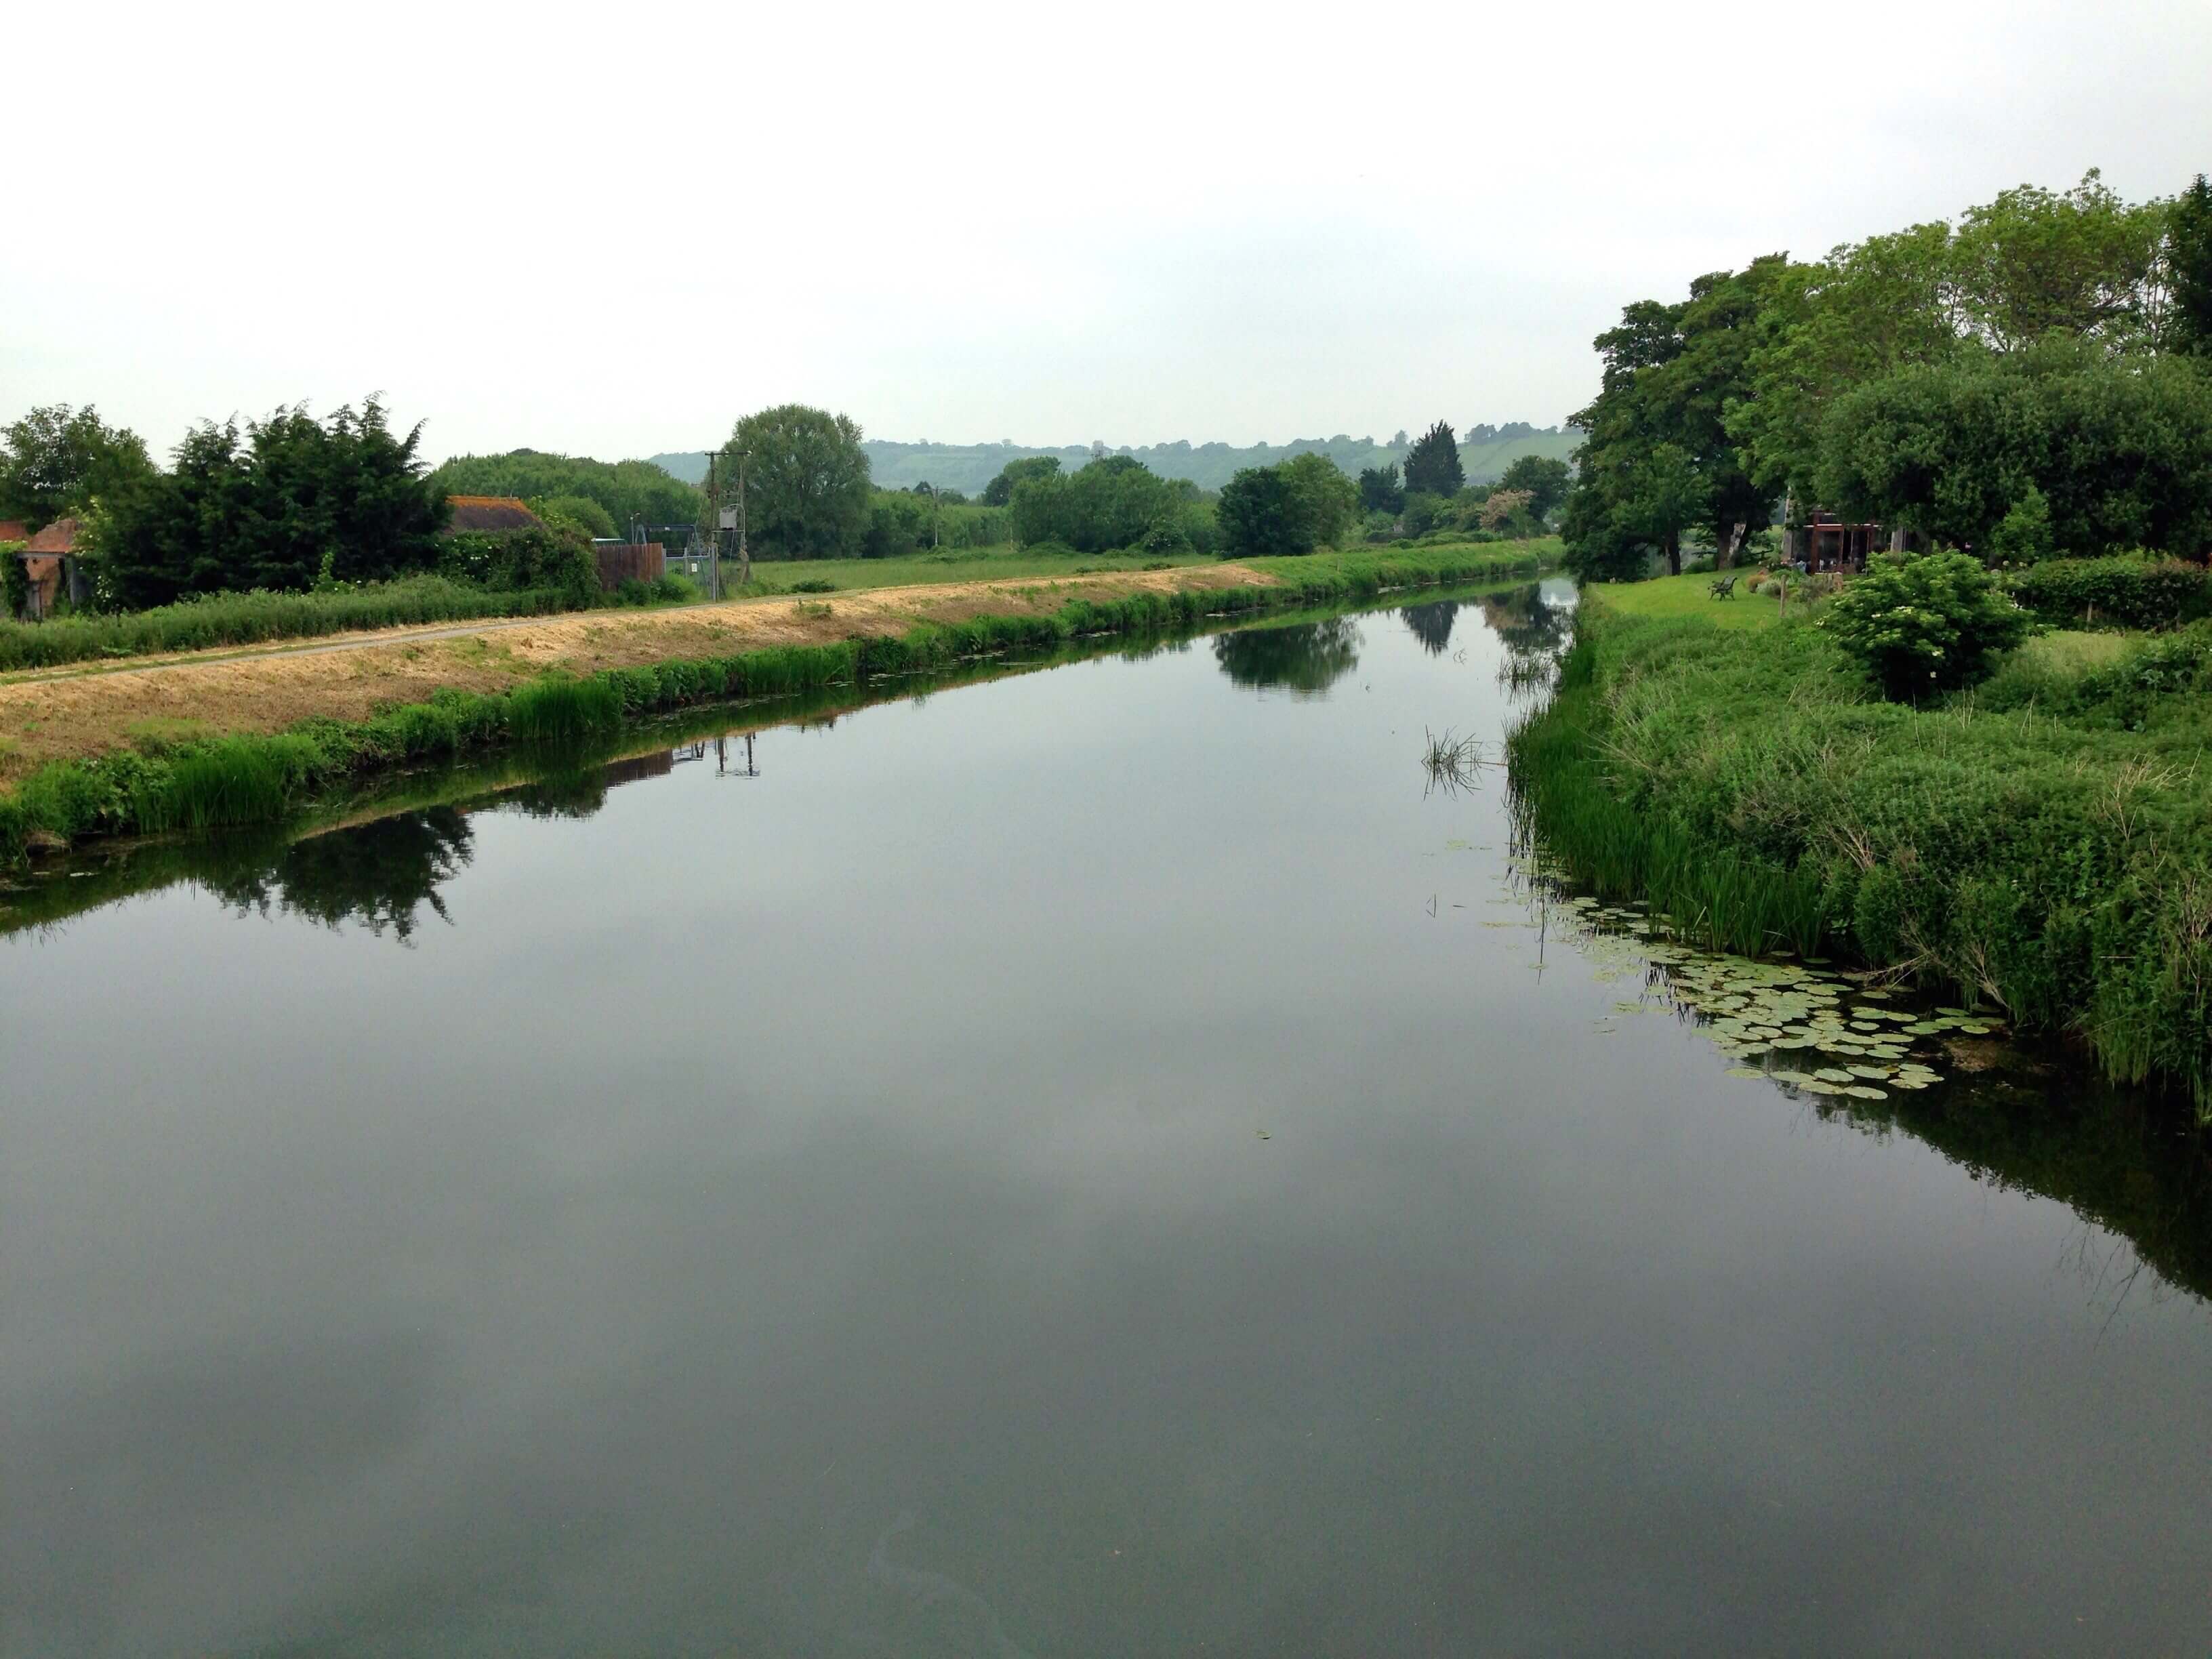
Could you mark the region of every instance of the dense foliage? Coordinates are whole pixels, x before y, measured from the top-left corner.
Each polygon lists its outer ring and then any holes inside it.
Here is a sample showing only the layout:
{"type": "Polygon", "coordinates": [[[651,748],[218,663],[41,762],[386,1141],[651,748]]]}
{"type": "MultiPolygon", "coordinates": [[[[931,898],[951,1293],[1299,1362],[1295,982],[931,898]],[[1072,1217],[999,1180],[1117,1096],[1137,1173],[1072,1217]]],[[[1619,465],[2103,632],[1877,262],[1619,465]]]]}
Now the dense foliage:
{"type": "Polygon", "coordinates": [[[1677,569],[1686,532],[1708,542],[1724,568],[1784,498],[1908,529],[1935,543],[2012,560],[2142,544],[2195,556],[2212,550],[2212,365],[2198,356],[2194,294],[2212,307],[2212,191],[2193,185],[2176,200],[2128,204],[2091,173],[2070,191],[2020,186],[1948,223],[1918,225],[1799,264],[1778,254],[1696,279],[1683,302],[1637,301],[1596,343],[1604,367],[1600,395],[1573,420],[1587,434],[1562,519],[1572,563],[1589,576],[1641,576],[1656,555],[1677,569]]]}
{"type": "Polygon", "coordinates": [[[1033,473],[1013,488],[1010,510],[1015,538],[1024,544],[1057,544],[1085,554],[1123,548],[1155,547],[1161,550],[1190,550],[1199,539],[1209,534],[1195,487],[1186,481],[1164,479],[1127,456],[1111,456],[1066,474],[1054,469],[1033,473]]]}
{"type": "Polygon", "coordinates": [[[392,433],[380,403],[372,397],[358,412],[344,406],[322,422],[294,406],[247,425],[202,423],[179,445],[171,470],[137,480],[100,501],[92,523],[95,580],[101,601],[134,608],[166,604],[192,594],[260,588],[295,592],[323,581],[383,580],[432,567],[446,512],[443,495],[427,481],[418,452],[420,425],[403,437],[392,433]]]}
{"type": "Polygon", "coordinates": [[[2096,559],[2053,559],[2014,574],[2008,585],[2014,599],[2044,623],[2074,628],[2172,629],[2212,616],[2212,568],[2178,560],[2117,556],[2096,559]]]}
{"type": "Polygon", "coordinates": [[[766,560],[859,556],[870,528],[871,491],[869,463],[861,447],[861,429],[849,416],[792,403],[744,416],[735,424],[727,450],[744,453],[744,491],[750,545],[754,556],[766,560]]]}
{"type": "Polygon", "coordinates": [[[1984,693],[1920,708],[1869,697],[1864,677],[1824,630],[1800,624],[1746,631],[1607,615],[1601,605],[1567,662],[1559,696],[1511,739],[1511,783],[1552,854],[1603,893],[1647,895],[1724,948],[1847,955],[1952,984],[1966,1000],[1997,1005],[2023,1028],[2078,1032],[2118,1079],[2170,1076],[2212,1102],[2212,778],[2201,760],[2212,735],[2212,705],[2200,690],[2142,690],[2122,722],[2103,710],[2057,720],[2048,703],[1997,713],[1984,693]]]}
{"type": "Polygon", "coordinates": [[[1849,655],[1867,669],[1893,698],[1916,699],[1973,684],[1990,672],[1993,655],[2019,643],[2029,626],[2027,616],[2002,592],[1979,561],[1961,554],[1937,554],[1875,563],[1829,601],[1818,623],[1849,655]]]}
{"type": "Polygon", "coordinates": [[[1308,454],[1272,467],[1249,469],[1237,474],[1221,495],[1217,512],[1223,556],[1235,558],[1304,555],[1342,541],[1359,507],[1358,487],[1323,456],[1308,454]]]}
{"type": "Polygon", "coordinates": [[[696,488],[675,477],[651,461],[632,459],[612,463],[524,448],[497,455],[455,457],[430,473],[429,483],[447,494],[514,496],[533,503],[556,503],[580,499],[592,501],[605,513],[609,527],[602,531],[594,521],[590,534],[627,536],[635,520],[651,526],[690,526],[701,520],[704,497],[696,488]]]}
{"type": "Polygon", "coordinates": [[[1993,548],[1992,538],[2016,508],[2043,521],[2042,547],[2085,556],[2142,545],[2196,556],[2212,551],[2212,376],[2194,361],[2172,356],[2115,362],[2079,342],[2057,339],[2002,356],[1976,351],[1875,380],[1838,398],[1825,421],[1816,478],[1822,499],[1851,515],[1915,526],[1941,543],[1996,554],[2033,552],[2038,537],[2014,535],[1993,548]]]}
{"type": "Polygon", "coordinates": [[[1061,462],[1057,456],[1040,455],[1017,459],[1008,462],[981,489],[980,499],[986,506],[1004,507],[1010,504],[1014,489],[1024,481],[1058,474],[1061,470],[1061,462]]]}
{"type": "Polygon", "coordinates": [[[19,520],[33,532],[59,518],[86,515],[97,499],[113,495],[151,476],[155,469],[142,440],[127,429],[106,427],[91,405],[77,410],[65,404],[39,407],[0,430],[0,520],[19,520]]]}

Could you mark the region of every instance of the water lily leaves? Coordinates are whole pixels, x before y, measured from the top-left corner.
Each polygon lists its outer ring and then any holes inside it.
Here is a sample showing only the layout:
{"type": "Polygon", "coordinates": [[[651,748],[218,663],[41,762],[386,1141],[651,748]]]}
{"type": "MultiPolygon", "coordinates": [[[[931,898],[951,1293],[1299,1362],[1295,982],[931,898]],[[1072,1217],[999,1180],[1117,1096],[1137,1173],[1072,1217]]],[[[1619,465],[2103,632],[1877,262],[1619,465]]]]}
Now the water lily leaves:
{"type": "Polygon", "coordinates": [[[1838,1092],[1852,1097],[1871,1100],[1881,1100],[1888,1097],[1887,1090],[1863,1084],[1858,1084],[1839,1089],[1838,1092]]]}
{"type": "Polygon", "coordinates": [[[1826,1067],[1819,1069],[1814,1075],[1822,1080],[1846,1084],[1851,1082],[1851,1072],[1844,1068],[1826,1067]]]}

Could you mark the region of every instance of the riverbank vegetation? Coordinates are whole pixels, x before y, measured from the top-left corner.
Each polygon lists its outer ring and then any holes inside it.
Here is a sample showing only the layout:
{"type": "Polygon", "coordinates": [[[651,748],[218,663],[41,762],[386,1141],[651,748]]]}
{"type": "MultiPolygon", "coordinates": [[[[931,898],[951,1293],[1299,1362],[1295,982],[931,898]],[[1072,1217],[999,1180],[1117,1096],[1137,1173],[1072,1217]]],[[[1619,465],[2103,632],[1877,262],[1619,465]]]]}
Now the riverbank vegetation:
{"type": "Polygon", "coordinates": [[[2212,1109],[2212,776],[2203,766],[2212,709],[2203,692],[2212,641],[2203,625],[2078,664],[2006,660],[1984,688],[1917,704],[1889,700],[1820,622],[1803,614],[1753,630],[1621,613],[1596,589],[1553,701],[1513,734],[1508,753],[1515,798],[1550,854],[1603,895],[1647,896],[1708,943],[1741,953],[1827,953],[1954,988],[1965,1001],[1999,1010],[2019,1028],[2079,1036],[2118,1081],[2179,1081],[2212,1109]]]}
{"type": "Polygon", "coordinates": [[[364,720],[309,718],[283,732],[259,734],[137,732],[129,749],[39,766],[0,799],[0,860],[96,836],[261,820],[379,771],[483,750],[502,744],[571,738],[666,709],[718,699],[797,692],[885,673],[927,671],[999,651],[1046,651],[1079,636],[1133,635],[1198,625],[1205,617],[1348,602],[1399,588],[1532,574],[1540,562],[1532,551],[1473,549],[1296,559],[1270,564],[1261,582],[1156,587],[1104,599],[1070,597],[1052,610],[1034,609],[1024,590],[1008,589],[1002,609],[957,621],[924,623],[896,633],[854,634],[824,605],[818,642],[784,644],[576,675],[554,672],[497,690],[440,690],[423,701],[383,709],[364,720]]]}

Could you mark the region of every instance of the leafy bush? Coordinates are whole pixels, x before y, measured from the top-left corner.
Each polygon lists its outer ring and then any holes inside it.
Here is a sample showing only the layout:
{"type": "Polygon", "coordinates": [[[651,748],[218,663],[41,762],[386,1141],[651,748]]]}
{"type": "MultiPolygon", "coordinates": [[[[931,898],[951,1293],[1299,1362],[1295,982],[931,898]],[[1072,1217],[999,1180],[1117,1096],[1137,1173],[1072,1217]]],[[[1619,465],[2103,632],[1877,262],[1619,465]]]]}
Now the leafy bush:
{"type": "Polygon", "coordinates": [[[441,538],[438,569],[442,575],[495,591],[550,590],[562,594],[568,608],[586,608],[599,602],[600,589],[597,562],[587,538],[574,528],[543,525],[510,531],[461,532],[441,538]]]}
{"type": "Polygon", "coordinates": [[[1873,674],[1893,699],[1911,699],[1972,684],[1988,675],[1991,654],[2015,646],[2026,634],[2028,617],[1998,589],[1979,562],[1962,554],[1940,554],[1873,565],[1832,600],[1819,623],[1844,650],[1873,674]]]}
{"type": "Polygon", "coordinates": [[[836,585],[832,581],[817,578],[811,578],[790,583],[788,591],[796,593],[824,593],[836,591],[836,585]]]}
{"type": "Polygon", "coordinates": [[[2212,570],[2179,560],[2119,557],[2049,560],[2014,575],[2009,585],[2014,599],[2040,619],[2055,623],[2136,629],[2172,628],[2212,615],[2212,570]]]}

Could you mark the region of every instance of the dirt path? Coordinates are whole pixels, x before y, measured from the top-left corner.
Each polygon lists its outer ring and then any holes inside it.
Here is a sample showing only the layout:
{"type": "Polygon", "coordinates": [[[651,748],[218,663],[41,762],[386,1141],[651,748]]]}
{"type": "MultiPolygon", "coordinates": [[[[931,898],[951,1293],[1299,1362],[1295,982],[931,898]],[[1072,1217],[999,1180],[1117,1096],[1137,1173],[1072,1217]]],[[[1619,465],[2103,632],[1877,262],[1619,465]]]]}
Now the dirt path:
{"type": "Polygon", "coordinates": [[[605,611],[326,637],[298,644],[168,657],[125,667],[100,665],[88,672],[43,671],[0,680],[0,786],[12,783],[46,761],[124,749],[145,738],[281,730],[314,715],[359,720],[395,704],[422,701],[439,687],[495,691],[556,665],[582,672],[791,643],[814,643],[904,631],[918,623],[1056,611],[1073,598],[1106,599],[1140,592],[1271,585],[1273,577],[1234,563],[1072,577],[1045,577],[841,592],[823,598],[754,599],[658,611],[605,611]]]}

